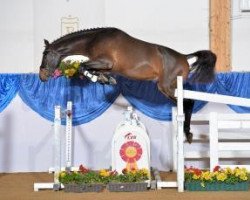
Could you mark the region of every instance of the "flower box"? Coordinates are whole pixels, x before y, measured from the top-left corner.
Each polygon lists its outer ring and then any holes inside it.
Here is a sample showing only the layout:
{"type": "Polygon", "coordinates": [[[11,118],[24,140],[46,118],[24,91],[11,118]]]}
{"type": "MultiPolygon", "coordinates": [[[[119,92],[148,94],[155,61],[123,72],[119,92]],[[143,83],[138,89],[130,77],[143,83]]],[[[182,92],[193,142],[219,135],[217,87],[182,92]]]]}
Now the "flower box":
{"type": "Polygon", "coordinates": [[[249,189],[249,183],[245,181],[245,182],[234,183],[234,184],[219,182],[209,183],[205,183],[205,185],[202,185],[202,183],[197,181],[193,181],[189,182],[185,182],[185,189],[189,191],[248,191],[249,189]]]}
{"type": "Polygon", "coordinates": [[[219,166],[217,166],[211,171],[207,170],[203,170],[196,168],[190,167],[192,168],[185,168],[185,182],[184,186],[186,190],[193,191],[245,191],[249,190],[249,173],[246,168],[241,168],[237,167],[233,169],[229,168],[230,167],[224,168],[224,169],[219,166]]]}
{"type": "Polygon", "coordinates": [[[105,186],[104,184],[82,184],[70,183],[68,184],[64,184],[64,191],[67,192],[81,193],[86,192],[100,192],[104,190],[105,186]]]}
{"type": "Polygon", "coordinates": [[[110,192],[129,192],[146,191],[147,189],[148,183],[144,182],[135,182],[133,183],[108,183],[107,188],[110,192]]]}
{"type": "Polygon", "coordinates": [[[134,169],[130,170],[124,169],[122,174],[118,174],[114,169],[114,171],[103,169],[99,171],[94,171],[86,168],[82,165],[80,165],[79,170],[74,172],[70,171],[64,171],[60,172],[59,179],[60,183],[64,184],[65,192],[100,192],[105,188],[106,184],[109,191],[143,191],[147,190],[147,184],[149,184],[144,181],[149,180],[149,173],[147,169],[134,169]]]}

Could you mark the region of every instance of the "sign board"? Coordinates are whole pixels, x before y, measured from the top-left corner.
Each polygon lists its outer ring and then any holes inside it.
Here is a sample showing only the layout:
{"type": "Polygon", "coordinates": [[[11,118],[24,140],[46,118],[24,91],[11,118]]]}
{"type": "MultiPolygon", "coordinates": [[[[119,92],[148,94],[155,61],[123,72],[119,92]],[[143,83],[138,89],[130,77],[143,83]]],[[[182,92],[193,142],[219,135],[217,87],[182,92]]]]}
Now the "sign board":
{"type": "Polygon", "coordinates": [[[136,169],[140,169],[144,168],[150,170],[150,142],[146,130],[144,126],[138,119],[137,115],[131,110],[127,110],[125,113],[125,120],[118,125],[115,132],[112,142],[112,170],[116,170],[118,173],[122,173],[123,169],[131,170],[136,169]]]}

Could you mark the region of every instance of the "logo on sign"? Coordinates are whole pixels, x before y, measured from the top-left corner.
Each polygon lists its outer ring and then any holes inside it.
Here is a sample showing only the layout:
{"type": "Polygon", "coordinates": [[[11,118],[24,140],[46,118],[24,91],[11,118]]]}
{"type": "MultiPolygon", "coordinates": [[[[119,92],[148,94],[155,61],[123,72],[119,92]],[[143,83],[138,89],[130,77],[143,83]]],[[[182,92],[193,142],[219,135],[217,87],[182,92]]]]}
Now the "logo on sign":
{"type": "Polygon", "coordinates": [[[131,133],[127,133],[124,137],[125,139],[130,140],[136,139],[136,136],[131,133]]]}

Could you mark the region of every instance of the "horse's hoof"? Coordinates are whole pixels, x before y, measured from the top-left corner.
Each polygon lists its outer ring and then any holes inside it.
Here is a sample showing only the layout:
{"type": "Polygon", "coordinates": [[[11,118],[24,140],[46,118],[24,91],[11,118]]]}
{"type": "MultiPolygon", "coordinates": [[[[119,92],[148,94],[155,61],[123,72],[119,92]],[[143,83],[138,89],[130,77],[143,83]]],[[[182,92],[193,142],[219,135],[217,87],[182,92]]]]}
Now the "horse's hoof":
{"type": "Polygon", "coordinates": [[[189,144],[191,144],[193,140],[193,134],[191,133],[190,132],[187,136],[187,140],[189,144]]]}
{"type": "Polygon", "coordinates": [[[117,84],[116,79],[112,78],[114,77],[109,77],[109,84],[113,85],[117,84]]]}

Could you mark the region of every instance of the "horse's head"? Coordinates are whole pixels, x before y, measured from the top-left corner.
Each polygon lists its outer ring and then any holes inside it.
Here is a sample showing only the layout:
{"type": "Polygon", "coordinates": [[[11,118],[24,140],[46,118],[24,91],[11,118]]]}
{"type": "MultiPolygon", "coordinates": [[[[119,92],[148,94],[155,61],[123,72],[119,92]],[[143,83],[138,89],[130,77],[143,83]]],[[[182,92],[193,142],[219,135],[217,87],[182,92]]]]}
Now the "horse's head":
{"type": "Polygon", "coordinates": [[[47,81],[49,77],[53,75],[54,72],[58,66],[60,62],[61,58],[61,54],[55,50],[51,44],[46,40],[44,40],[45,45],[45,49],[43,53],[43,55],[42,62],[40,67],[39,76],[42,81],[47,81]]]}

